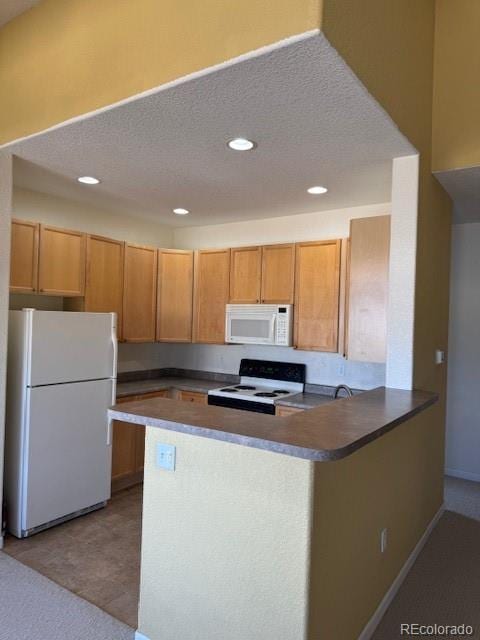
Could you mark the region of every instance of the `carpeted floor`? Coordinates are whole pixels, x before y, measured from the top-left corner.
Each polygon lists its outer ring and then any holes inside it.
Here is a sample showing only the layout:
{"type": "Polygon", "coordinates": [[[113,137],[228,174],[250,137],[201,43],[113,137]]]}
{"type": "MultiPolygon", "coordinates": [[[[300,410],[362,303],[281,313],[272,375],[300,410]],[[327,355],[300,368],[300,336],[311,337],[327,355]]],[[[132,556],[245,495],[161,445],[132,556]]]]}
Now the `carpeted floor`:
{"type": "MultiPolygon", "coordinates": [[[[400,635],[400,624],[407,623],[458,625],[462,623],[472,625],[475,631],[471,638],[480,639],[480,522],[450,511],[446,511],[435,528],[425,546],[374,634],[372,640],[399,640],[412,636],[400,635]]],[[[453,640],[457,635],[443,636],[453,640]]],[[[434,639],[441,635],[433,635],[434,639]]]]}
{"type": "Polygon", "coordinates": [[[448,476],[445,476],[445,490],[444,494],[445,508],[450,511],[453,511],[474,519],[480,520],[480,483],[448,476]]]}
{"type": "Polygon", "coordinates": [[[0,640],[133,640],[134,630],[103,611],[0,551],[0,640]]]}

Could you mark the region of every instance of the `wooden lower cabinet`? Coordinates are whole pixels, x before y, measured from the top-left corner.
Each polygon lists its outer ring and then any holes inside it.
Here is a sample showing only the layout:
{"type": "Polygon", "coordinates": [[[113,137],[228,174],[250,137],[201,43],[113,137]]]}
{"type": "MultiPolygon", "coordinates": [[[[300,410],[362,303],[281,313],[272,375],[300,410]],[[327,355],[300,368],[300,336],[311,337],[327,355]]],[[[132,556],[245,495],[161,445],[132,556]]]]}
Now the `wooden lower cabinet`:
{"type": "Polygon", "coordinates": [[[182,401],[193,402],[195,403],[208,404],[208,398],[206,393],[197,392],[183,391],[179,391],[179,399],[182,401]]]}
{"type": "Polygon", "coordinates": [[[276,410],[275,415],[280,417],[284,417],[295,414],[296,413],[304,411],[303,409],[293,407],[283,406],[276,406],[276,410]]]}
{"type": "MultiPolygon", "coordinates": [[[[144,454],[145,448],[145,428],[141,426],[119,421],[114,421],[113,426],[112,453],[112,492],[123,489],[143,481],[144,454]]],[[[160,391],[120,398],[117,400],[117,404],[156,397],[168,397],[168,390],[160,391]]]]}

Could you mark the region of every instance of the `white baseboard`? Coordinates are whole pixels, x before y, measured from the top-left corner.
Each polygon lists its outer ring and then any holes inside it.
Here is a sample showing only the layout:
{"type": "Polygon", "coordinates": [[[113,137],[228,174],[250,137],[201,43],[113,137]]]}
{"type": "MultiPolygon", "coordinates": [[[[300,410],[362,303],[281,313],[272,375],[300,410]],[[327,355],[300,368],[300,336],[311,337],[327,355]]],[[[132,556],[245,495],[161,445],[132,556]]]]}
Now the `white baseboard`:
{"type": "Polygon", "coordinates": [[[134,640],[149,640],[149,638],[137,630],[135,633],[134,640]]]}
{"type": "Polygon", "coordinates": [[[370,640],[387,609],[393,600],[414,563],[444,511],[443,504],[442,506],[431,521],[420,539],[390,587],[371,618],[358,638],[358,640],[370,640]]]}
{"type": "Polygon", "coordinates": [[[445,475],[468,480],[480,482],[480,474],[473,473],[459,470],[450,468],[445,468],[445,475]]]}

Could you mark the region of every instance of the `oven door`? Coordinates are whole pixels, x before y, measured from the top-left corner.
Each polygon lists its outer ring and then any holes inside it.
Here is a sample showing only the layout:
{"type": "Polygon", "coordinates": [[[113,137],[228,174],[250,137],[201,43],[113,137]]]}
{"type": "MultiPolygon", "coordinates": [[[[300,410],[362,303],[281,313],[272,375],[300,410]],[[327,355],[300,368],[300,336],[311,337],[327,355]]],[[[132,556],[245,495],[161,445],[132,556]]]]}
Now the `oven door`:
{"type": "Polygon", "coordinates": [[[226,316],[226,343],[275,345],[275,314],[270,312],[263,312],[253,313],[237,311],[227,311],[226,316]]]}

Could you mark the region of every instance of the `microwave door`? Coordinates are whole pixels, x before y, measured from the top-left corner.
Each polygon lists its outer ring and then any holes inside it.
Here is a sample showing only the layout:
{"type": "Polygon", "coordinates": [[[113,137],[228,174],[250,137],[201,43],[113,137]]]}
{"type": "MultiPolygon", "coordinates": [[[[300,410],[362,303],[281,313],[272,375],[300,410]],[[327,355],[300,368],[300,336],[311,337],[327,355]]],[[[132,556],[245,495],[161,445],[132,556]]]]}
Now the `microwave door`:
{"type": "Polygon", "coordinates": [[[270,345],[275,343],[275,316],[271,314],[258,315],[240,314],[229,314],[227,324],[227,342],[246,344],[265,344],[270,345]]]}

